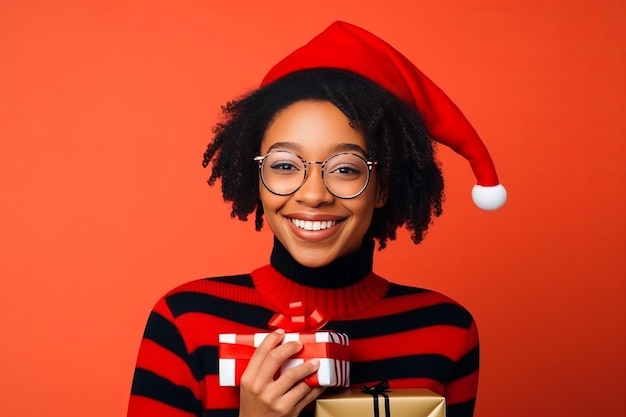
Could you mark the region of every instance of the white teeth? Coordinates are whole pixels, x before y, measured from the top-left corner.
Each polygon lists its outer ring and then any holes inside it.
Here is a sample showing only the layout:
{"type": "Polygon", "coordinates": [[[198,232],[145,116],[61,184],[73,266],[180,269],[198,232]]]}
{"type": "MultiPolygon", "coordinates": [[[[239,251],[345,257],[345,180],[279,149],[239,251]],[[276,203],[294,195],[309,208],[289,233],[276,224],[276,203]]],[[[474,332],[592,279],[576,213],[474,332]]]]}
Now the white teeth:
{"type": "Polygon", "coordinates": [[[314,221],[295,219],[291,219],[292,223],[297,227],[309,231],[316,231],[326,229],[331,227],[335,225],[336,221],[332,220],[326,221],[314,221]]]}

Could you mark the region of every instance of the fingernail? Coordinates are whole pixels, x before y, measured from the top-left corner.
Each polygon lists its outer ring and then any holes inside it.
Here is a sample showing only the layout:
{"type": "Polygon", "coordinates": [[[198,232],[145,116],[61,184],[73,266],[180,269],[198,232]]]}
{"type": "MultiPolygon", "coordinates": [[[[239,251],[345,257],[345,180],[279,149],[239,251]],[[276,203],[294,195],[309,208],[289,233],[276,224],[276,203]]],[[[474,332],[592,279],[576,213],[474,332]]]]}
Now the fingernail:
{"type": "Polygon", "coordinates": [[[320,363],[319,359],[315,358],[314,358],[309,361],[311,365],[312,365],[316,368],[319,367],[320,363]]]}
{"type": "Polygon", "coordinates": [[[285,334],[285,330],[281,328],[279,328],[274,331],[277,333],[283,335],[285,334]]]}

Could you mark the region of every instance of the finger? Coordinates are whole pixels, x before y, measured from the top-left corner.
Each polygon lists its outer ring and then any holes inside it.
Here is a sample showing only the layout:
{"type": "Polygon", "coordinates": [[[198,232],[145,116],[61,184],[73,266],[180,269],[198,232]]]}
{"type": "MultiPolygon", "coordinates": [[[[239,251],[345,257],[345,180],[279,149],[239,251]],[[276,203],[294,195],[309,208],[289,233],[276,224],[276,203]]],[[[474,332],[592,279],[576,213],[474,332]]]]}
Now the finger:
{"type": "MultiPolygon", "coordinates": [[[[304,348],[301,342],[291,341],[276,347],[267,353],[263,362],[257,371],[257,377],[264,381],[269,381],[274,382],[274,377],[284,363],[291,357],[304,348]]],[[[282,395],[290,387],[288,387],[283,390],[278,390],[280,391],[279,395],[282,395]]]]}
{"type": "Polygon", "coordinates": [[[316,398],[326,389],[322,387],[312,387],[302,380],[319,369],[319,359],[311,359],[311,360],[289,369],[282,374],[271,387],[273,393],[280,401],[284,408],[296,410],[296,414],[300,413],[304,407],[316,398]],[[284,393],[282,391],[286,389],[284,393]]]}
{"type": "Polygon", "coordinates": [[[282,372],[273,385],[272,389],[276,390],[275,394],[280,395],[284,395],[287,400],[295,404],[301,400],[310,391],[310,387],[306,383],[302,382],[304,378],[314,373],[319,369],[320,363],[318,359],[312,359],[282,372]]]}
{"type": "MultiPolygon", "coordinates": [[[[308,393],[296,404],[294,408],[298,414],[310,403],[319,397],[324,391],[326,387],[312,387],[314,388],[309,387],[310,389],[308,393]]],[[[305,385],[307,384],[303,382],[305,385]]]]}
{"type": "Polygon", "coordinates": [[[270,351],[280,344],[284,337],[285,333],[284,329],[277,329],[276,331],[269,333],[261,343],[255,350],[251,357],[249,362],[246,368],[246,372],[256,372],[262,365],[266,359],[266,357],[270,351]]]}
{"type": "MultiPolygon", "coordinates": [[[[251,358],[251,360],[243,374],[241,383],[249,387],[255,386],[258,384],[267,385],[274,380],[274,376],[285,361],[290,357],[303,348],[301,342],[288,342],[281,345],[277,346],[282,340],[284,336],[284,332],[278,331],[268,334],[261,344],[257,348],[251,358]]],[[[280,396],[285,392],[280,392],[280,396]]]]}
{"type": "Polygon", "coordinates": [[[325,391],[325,387],[311,387],[305,381],[300,381],[289,391],[281,398],[287,409],[293,409],[297,415],[310,403],[325,391]]]}

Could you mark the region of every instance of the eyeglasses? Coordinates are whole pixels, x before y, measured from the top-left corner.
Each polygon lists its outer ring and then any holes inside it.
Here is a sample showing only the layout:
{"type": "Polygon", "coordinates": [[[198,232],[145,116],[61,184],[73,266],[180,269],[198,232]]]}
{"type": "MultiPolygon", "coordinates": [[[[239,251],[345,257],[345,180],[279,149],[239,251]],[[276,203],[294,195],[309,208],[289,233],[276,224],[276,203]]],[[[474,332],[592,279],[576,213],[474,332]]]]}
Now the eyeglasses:
{"type": "Polygon", "coordinates": [[[357,197],[367,188],[370,177],[370,171],[377,161],[368,161],[357,154],[346,152],[338,153],[331,156],[323,162],[305,160],[293,152],[281,150],[276,150],[262,156],[256,156],[253,160],[258,162],[261,179],[267,190],[274,194],[284,196],[294,193],[303,185],[307,177],[307,165],[321,165],[322,180],[329,192],[336,197],[344,199],[349,199],[357,197]]]}

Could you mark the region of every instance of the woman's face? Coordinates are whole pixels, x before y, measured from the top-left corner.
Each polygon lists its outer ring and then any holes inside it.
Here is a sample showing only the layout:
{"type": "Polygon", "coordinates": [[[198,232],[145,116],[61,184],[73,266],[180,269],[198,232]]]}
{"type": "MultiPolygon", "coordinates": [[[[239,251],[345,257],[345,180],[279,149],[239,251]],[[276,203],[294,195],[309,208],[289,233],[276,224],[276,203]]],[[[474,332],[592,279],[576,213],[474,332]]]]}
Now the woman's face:
{"type": "MultiPolygon", "coordinates": [[[[369,184],[363,193],[352,199],[343,199],[333,196],[324,185],[319,164],[307,165],[307,178],[303,185],[293,194],[282,196],[270,193],[260,181],[259,189],[266,220],[274,234],[296,260],[304,266],[313,267],[323,266],[359,248],[371,222],[374,209],[384,204],[387,196],[379,189],[375,166],[371,171],[369,184]]],[[[276,150],[289,150],[308,161],[322,161],[339,152],[351,152],[366,158],[366,141],[361,133],[350,126],[348,118],[329,101],[300,101],[279,112],[266,131],[261,146],[261,156],[276,150]]]]}

